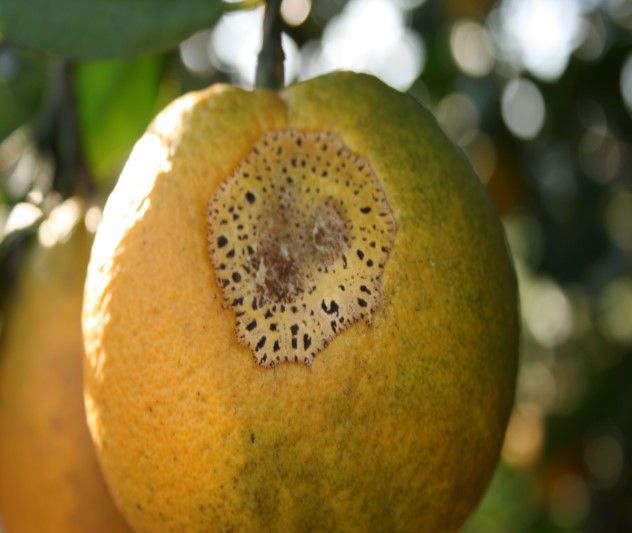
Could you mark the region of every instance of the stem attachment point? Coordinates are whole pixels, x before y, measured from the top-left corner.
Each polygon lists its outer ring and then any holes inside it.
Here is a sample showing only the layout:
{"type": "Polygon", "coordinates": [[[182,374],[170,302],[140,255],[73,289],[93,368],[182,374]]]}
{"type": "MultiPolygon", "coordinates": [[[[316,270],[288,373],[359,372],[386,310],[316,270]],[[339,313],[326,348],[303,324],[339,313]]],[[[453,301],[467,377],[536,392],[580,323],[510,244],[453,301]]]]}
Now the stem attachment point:
{"type": "Polygon", "coordinates": [[[259,88],[265,88],[277,90],[283,87],[284,83],[284,54],[281,42],[281,23],[280,8],[281,0],[268,0],[266,3],[263,25],[263,39],[261,51],[258,56],[255,86],[259,88]]]}

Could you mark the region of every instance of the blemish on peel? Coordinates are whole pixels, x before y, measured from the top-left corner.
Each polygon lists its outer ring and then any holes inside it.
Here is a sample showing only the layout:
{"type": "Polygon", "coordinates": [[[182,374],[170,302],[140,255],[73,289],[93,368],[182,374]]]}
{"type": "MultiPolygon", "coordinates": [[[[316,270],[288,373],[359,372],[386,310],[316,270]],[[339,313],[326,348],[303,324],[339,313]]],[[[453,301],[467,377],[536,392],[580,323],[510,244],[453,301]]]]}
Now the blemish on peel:
{"type": "Polygon", "coordinates": [[[237,338],[249,348],[258,364],[273,367],[284,362],[298,362],[311,365],[316,355],[339,334],[354,323],[364,319],[369,323],[380,302],[382,274],[395,238],[396,224],[384,192],[368,161],[351,151],[336,134],[283,130],[268,133],[257,143],[235,172],[222,183],[209,203],[208,220],[209,224],[208,243],[217,281],[228,307],[235,312],[237,338]]]}

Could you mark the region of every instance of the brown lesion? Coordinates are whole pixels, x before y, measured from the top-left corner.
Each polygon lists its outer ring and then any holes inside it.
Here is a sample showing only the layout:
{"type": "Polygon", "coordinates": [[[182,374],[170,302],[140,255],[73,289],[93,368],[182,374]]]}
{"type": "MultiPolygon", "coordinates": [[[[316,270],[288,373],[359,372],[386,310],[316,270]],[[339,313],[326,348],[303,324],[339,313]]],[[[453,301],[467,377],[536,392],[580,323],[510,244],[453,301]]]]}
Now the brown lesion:
{"type": "Polygon", "coordinates": [[[317,205],[314,213],[312,225],[312,241],[316,251],[321,257],[328,259],[327,263],[330,263],[348,248],[349,234],[349,230],[348,225],[345,219],[343,205],[332,197],[330,196],[317,205]]]}
{"type": "Polygon", "coordinates": [[[289,246],[284,243],[272,242],[261,246],[259,252],[253,257],[252,262],[260,305],[268,302],[283,303],[288,303],[294,300],[298,294],[303,291],[303,283],[301,278],[300,263],[290,250],[289,246]]]}
{"type": "Polygon", "coordinates": [[[284,199],[273,201],[267,206],[254,240],[258,243],[257,250],[252,257],[250,263],[256,282],[260,305],[270,302],[277,303],[290,303],[305,290],[306,267],[313,267],[317,269],[332,264],[348,246],[349,232],[343,213],[344,207],[331,196],[315,204],[312,212],[306,215],[284,199]]]}
{"type": "Polygon", "coordinates": [[[370,320],[380,301],[382,272],[394,240],[396,225],[380,183],[365,159],[349,150],[338,136],[330,133],[304,133],[293,130],[266,133],[236,171],[222,184],[209,204],[209,246],[219,285],[235,314],[237,338],[249,347],[258,364],[274,366],[284,361],[311,364],[316,354],[323,349],[340,333],[359,320],[370,320]]]}

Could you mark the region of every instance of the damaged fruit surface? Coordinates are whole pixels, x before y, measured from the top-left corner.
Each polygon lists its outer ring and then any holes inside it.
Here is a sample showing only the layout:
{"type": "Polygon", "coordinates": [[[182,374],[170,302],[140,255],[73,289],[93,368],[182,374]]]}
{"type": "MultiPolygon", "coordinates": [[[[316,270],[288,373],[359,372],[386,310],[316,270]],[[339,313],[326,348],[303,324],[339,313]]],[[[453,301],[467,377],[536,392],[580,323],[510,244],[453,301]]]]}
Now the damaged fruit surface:
{"type": "Polygon", "coordinates": [[[106,207],[91,258],[84,301],[85,389],[89,424],[111,492],[131,524],[140,531],[449,530],[457,528],[476,505],[494,470],[513,396],[517,357],[518,329],[515,279],[499,222],[478,178],[421,105],[369,76],[339,72],[292,86],[278,93],[219,86],[183,96],[164,109],[137,144],[106,207]]]}
{"type": "Polygon", "coordinates": [[[238,337],[251,349],[257,362],[270,367],[285,362],[299,362],[311,365],[315,357],[335,336],[360,319],[369,318],[379,304],[381,276],[395,237],[396,224],[381,187],[367,161],[350,151],[337,136],[330,133],[305,133],[290,129],[270,132],[256,143],[242,165],[219,187],[209,206],[209,244],[219,286],[223,289],[225,299],[236,312],[238,337]]]}

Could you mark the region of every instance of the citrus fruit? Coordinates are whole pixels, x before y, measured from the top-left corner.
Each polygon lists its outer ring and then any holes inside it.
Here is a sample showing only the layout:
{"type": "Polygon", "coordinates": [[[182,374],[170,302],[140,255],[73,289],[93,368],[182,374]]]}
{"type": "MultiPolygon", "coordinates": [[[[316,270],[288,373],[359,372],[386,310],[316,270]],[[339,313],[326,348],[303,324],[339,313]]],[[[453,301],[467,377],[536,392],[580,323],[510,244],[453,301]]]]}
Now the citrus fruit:
{"type": "Polygon", "coordinates": [[[514,275],[499,222],[483,188],[460,151],[450,144],[425,108],[370,76],[337,72],[275,92],[220,85],[179,98],[159,114],[135,148],[106,206],[92,253],[86,285],[83,320],[86,350],[85,387],[89,424],[109,486],[129,522],[140,531],[354,531],[450,530],[459,526],[478,501],[494,469],[513,396],[517,359],[518,326],[514,275]]]}
{"type": "Polygon", "coordinates": [[[38,246],[30,251],[19,280],[14,300],[9,307],[0,347],[0,520],[8,533],[57,532],[121,532],[129,530],[110,498],[101,475],[85,420],[82,381],[82,342],[80,320],[83,285],[91,241],[90,236],[83,230],[78,230],[68,242],[47,249],[38,246]]]}

